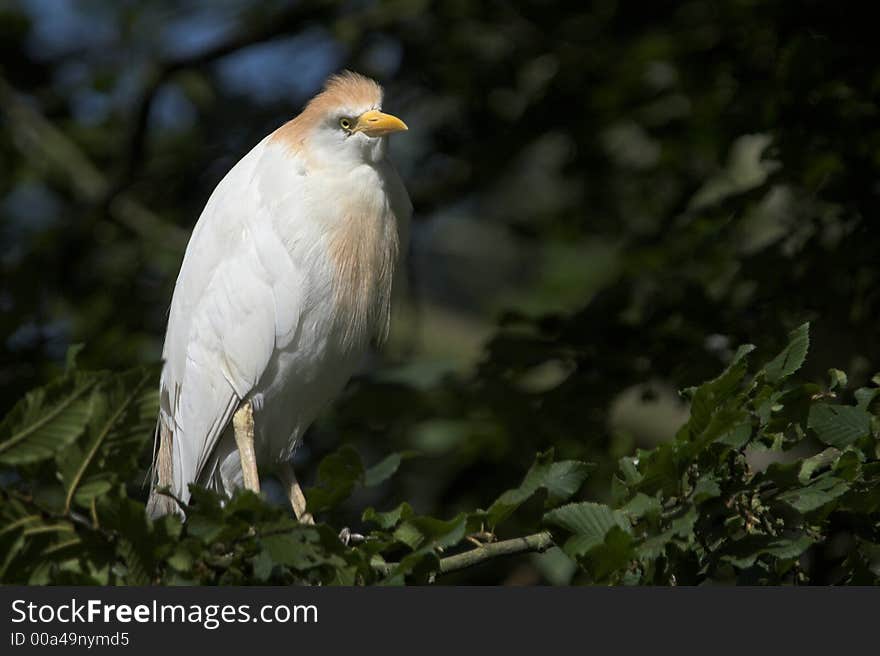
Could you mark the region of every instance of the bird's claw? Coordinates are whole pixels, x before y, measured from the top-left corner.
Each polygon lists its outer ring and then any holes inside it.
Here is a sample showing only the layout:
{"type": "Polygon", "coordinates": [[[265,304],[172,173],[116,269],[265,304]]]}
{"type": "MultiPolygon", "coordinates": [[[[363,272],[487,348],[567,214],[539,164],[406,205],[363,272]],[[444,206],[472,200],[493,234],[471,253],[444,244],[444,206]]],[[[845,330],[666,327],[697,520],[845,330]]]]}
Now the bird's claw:
{"type": "Polygon", "coordinates": [[[346,546],[357,544],[364,542],[366,538],[361,534],[352,532],[349,527],[344,527],[339,534],[339,540],[346,546]]]}
{"type": "Polygon", "coordinates": [[[466,539],[478,547],[482,547],[496,540],[496,536],[490,531],[486,531],[483,525],[479,531],[467,536],[466,539]]]}

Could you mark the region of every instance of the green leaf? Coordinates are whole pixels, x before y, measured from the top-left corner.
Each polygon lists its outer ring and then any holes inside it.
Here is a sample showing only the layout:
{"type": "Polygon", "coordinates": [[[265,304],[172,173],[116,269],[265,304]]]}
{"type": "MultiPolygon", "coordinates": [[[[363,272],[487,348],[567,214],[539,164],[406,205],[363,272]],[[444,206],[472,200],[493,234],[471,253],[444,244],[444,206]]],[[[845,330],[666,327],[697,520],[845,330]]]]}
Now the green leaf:
{"type": "Polygon", "coordinates": [[[829,390],[842,389],[846,389],[848,382],[848,378],[846,373],[840,369],[832,368],[828,370],[829,380],[829,390]]]}
{"type": "Polygon", "coordinates": [[[637,467],[636,459],[632,457],[623,457],[619,459],[619,467],[620,471],[623,475],[623,480],[627,486],[632,486],[638,484],[643,478],[637,467]]]}
{"type": "Polygon", "coordinates": [[[747,420],[741,422],[728,431],[724,433],[714,441],[718,443],[726,445],[735,449],[739,449],[746,445],[751,437],[752,433],[752,428],[751,421],[747,420]]]}
{"type": "Polygon", "coordinates": [[[872,402],[880,393],[880,387],[875,387],[869,388],[865,387],[856,390],[854,394],[856,399],[858,408],[867,411],[869,410],[872,402]]]}
{"type": "Polygon", "coordinates": [[[659,533],[648,537],[638,546],[637,551],[638,557],[648,562],[661,556],[671,542],[688,544],[692,541],[694,528],[698,516],[696,507],[690,506],[686,511],[671,520],[666,529],[659,533]]]}
{"type": "Polygon", "coordinates": [[[97,474],[82,483],[75,491],[75,500],[80,505],[86,507],[95,499],[109,492],[114,486],[114,481],[115,477],[110,474],[97,474]]]}
{"type": "Polygon", "coordinates": [[[808,420],[808,427],[813,430],[819,440],[825,444],[841,449],[870,433],[870,415],[864,410],[859,407],[834,405],[823,403],[817,403],[810,408],[808,420]]]}
{"type": "Polygon", "coordinates": [[[389,455],[375,465],[367,469],[364,473],[363,482],[366,487],[374,487],[379,485],[395,474],[403,460],[413,456],[415,452],[397,452],[389,455]]]}
{"type": "Polygon", "coordinates": [[[590,473],[596,469],[596,464],[570,460],[553,463],[541,484],[548,492],[549,497],[548,502],[553,505],[568,499],[578,492],[590,473]]]}
{"type": "Polygon", "coordinates": [[[792,539],[784,539],[776,540],[763,550],[764,552],[781,559],[786,559],[797,558],[813,544],[813,539],[806,535],[802,535],[792,539]]]}
{"type": "Polygon", "coordinates": [[[747,371],[747,363],[746,356],[754,350],[755,346],[748,344],[739,347],[733,358],[723,373],[714,379],[699,386],[693,394],[691,405],[691,414],[688,425],[692,435],[696,436],[702,433],[709,424],[713,415],[722,404],[734,392],[747,371]]]}
{"type": "Polygon", "coordinates": [[[397,527],[394,533],[394,538],[408,547],[412,550],[416,550],[423,541],[425,536],[414,526],[410,523],[406,522],[397,527]]]}
{"type": "Polygon", "coordinates": [[[291,521],[287,526],[273,529],[272,534],[258,538],[264,554],[263,559],[259,564],[264,570],[272,563],[286,566],[299,571],[304,571],[324,565],[339,566],[345,565],[345,560],[323,548],[319,532],[314,526],[307,526],[291,521]]]}
{"type": "Polygon", "coordinates": [[[548,494],[547,505],[550,507],[568,499],[578,491],[590,473],[595,469],[595,465],[573,460],[568,461],[552,462],[553,450],[548,451],[537,455],[535,462],[527,473],[519,487],[506,491],[487,510],[487,519],[490,527],[495,527],[509,516],[539,490],[544,489],[548,494]]]}
{"type": "Polygon", "coordinates": [[[431,548],[422,548],[402,558],[398,564],[380,584],[385,585],[403,585],[408,578],[418,583],[426,583],[432,580],[433,576],[439,571],[440,566],[437,554],[431,548]]]}
{"type": "Polygon", "coordinates": [[[640,492],[635,495],[620,511],[627,515],[633,522],[644,517],[658,517],[662,511],[662,504],[659,498],[648,496],[640,492]]]}
{"type": "Polygon", "coordinates": [[[180,547],[174,551],[172,555],[167,558],[166,562],[173,568],[183,572],[187,571],[192,567],[194,559],[192,554],[184,548],[180,547]]]}
{"type": "Polygon", "coordinates": [[[802,485],[806,485],[810,480],[814,472],[833,465],[839,457],[841,452],[837,448],[829,447],[821,452],[802,461],[798,475],[798,480],[802,485]]]}
{"type": "Polygon", "coordinates": [[[550,511],[544,515],[544,522],[561,527],[573,535],[563,546],[566,553],[575,558],[583,555],[596,546],[603,543],[606,535],[612,527],[616,526],[628,533],[631,533],[631,526],[623,512],[613,510],[606,505],[590,502],[579,502],[565,505],[561,507],[550,511]]]}
{"type": "Polygon", "coordinates": [[[36,462],[50,458],[82,434],[92,411],[92,400],[89,394],[97,383],[96,378],[82,374],[73,374],[62,377],[46,386],[29,392],[6,416],[0,424],[0,464],[19,465],[36,462]]]}
{"type": "Polygon", "coordinates": [[[805,360],[810,344],[809,333],[809,323],[805,323],[789,333],[789,341],[785,348],[764,367],[767,382],[776,383],[796,372],[802,365],[805,360]]]}
{"type": "Polygon", "coordinates": [[[116,475],[127,476],[138,455],[152,436],[158,407],[155,392],[151,389],[147,393],[147,387],[154,375],[151,370],[137,369],[110,378],[94,392],[93,409],[89,422],[87,434],[81,444],[72,445],[62,451],[58,458],[58,467],[65,489],[64,513],[69,511],[81,484],[89,485],[86,493],[78,496],[80,502],[87,502],[99,494],[104,485],[110,486],[116,475]]]}
{"type": "MultiPolygon", "coordinates": [[[[639,451],[638,462],[633,461],[633,465],[638,467],[638,472],[641,477],[637,486],[639,491],[652,495],[661,490],[666,494],[672,494],[678,486],[678,479],[680,475],[680,446],[678,442],[682,439],[679,434],[673,442],[666,442],[650,451],[639,451]]],[[[686,427],[679,433],[686,432],[686,427]]]]}
{"type": "Polygon", "coordinates": [[[587,568],[594,580],[599,581],[612,580],[614,573],[626,570],[634,555],[634,539],[629,532],[616,525],[609,528],[601,543],[589,549],[587,560],[587,568]]]}
{"type": "Polygon", "coordinates": [[[697,453],[706,445],[727,437],[732,443],[741,440],[746,431],[742,424],[749,424],[748,411],[736,403],[724,403],[712,416],[708,424],[701,433],[696,436],[688,451],[691,455],[697,453]]]}
{"type": "Polygon", "coordinates": [[[751,568],[763,555],[783,560],[790,560],[798,557],[814,542],[809,536],[803,535],[781,538],[763,535],[753,535],[741,540],[730,542],[722,559],[741,569],[751,568]]]}
{"type": "Polygon", "coordinates": [[[317,485],[306,492],[307,504],[308,511],[313,514],[331,509],[349,497],[356,484],[364,478],[364,470],[359,455],[351,446],[344,446],[335,452],[325,457],[319,465],[317,485]]]}
{"type": "Polygon", "coordinates": [[[807,513],[820,508],[830,502],[844,494],[850,489],[849,483],[843,479],[824,473],[808,486],[792,489],[778,494],[779,499],[786,502],[801,513],[807,513]]]}
{"type": "Polygon", "coordinates": [[[66,351],[65,360],[65,373],[68,374],[72,373],[76,368],[76,361],[79,355],[85,347],[85,343],[76,343],[70,345],[66,351]]]}
{"type": "Polygon", "coordinates": [[[394,533],[394,537],[408,546],[412,549],[430,549],[443,548],[455,545],[465,538],[467,527],[467,516],[464,512],[450,520],[441,520],[436,518],[423,516],[413,517],[402,523],[394,533]]]}
{"type": "Polygon", "coordinates": [[[409,519],[414,516],[414,512],[409,504],[405,502],[393,510],[386,512],[378,512],[371,508],[367,508],[362,515],[363,522],[371,522],[378,525],[384,530],[388,530],[394,527],[402,521],[409,519]]]}
{"type": "Polygon", "coordinates": [[[548,580],[551,585],[561,586],[562,585],[569,585],[573,576],[577,569],[577,564],[569,557],[565,553],[561,548],[555,546],[542,553],[533,555],[531,559],[532,564],[539,570],[544,578],[548,580]]]}
{"type": "Polygon", "coordinates": [[[153,582],[160,564],[169,553],[169,546],[176,539],[179,528],[179,521],[175,518],[170,517],[163,521],[151,522],[146,516],[143,504],[130,499],[107,495],[99,499],[98,510],[102,529],[113,532],[119,538],[115,545],[117,555],[124,565],[121,577],[127,585],[144,585],[153,582]]]}
{"type": "MultiPolygon", "coordinates": [[[[839,454],[839,457],[831,459],[832,467],[832,471],[838,476],[849,482],[855,482],[857,479],[862,480],[864,475],[863,468],[866,458],[864,452],[851,447],[839,454]]],[[[867,465],[870,470],[871,464],[867,465]]]]}
{"type": "Polygon", "coordinates": [[[693,495],[694,502],[698,504],[709,499],[715,498],[721,495],[721,489],[717,477],[713,474],[707,474],[700,477],[694,488],[693,495]]]}

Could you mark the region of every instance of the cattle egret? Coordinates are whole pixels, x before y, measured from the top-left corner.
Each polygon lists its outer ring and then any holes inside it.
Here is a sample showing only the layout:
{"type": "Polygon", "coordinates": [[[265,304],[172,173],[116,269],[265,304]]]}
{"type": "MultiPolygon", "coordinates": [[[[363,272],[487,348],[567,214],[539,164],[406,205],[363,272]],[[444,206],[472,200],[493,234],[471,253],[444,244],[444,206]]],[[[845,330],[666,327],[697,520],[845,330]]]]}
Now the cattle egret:
{"type": "Polygon", "coordinates": [[[231,169],[213,192],[192,233],[174,289],[163,352],[157,437],[148,513],[154,517],[173,512],[182,513],[190,497],[189,484],[196,483],[227,495],[240,486],[259,493],[261,473],[274,472],[283,484],[297,519],[312,522],[290,461],[293,451],[318,413],[343,388],[372,342],[382,342],[388,334],[392,284],[412,207],[402,181],[387,155],[389,134],[408,129],[402,120],[381,111],[383,91],[376,82],[351,72],[333,76],[298,116],[265,138],[231,169]]]}

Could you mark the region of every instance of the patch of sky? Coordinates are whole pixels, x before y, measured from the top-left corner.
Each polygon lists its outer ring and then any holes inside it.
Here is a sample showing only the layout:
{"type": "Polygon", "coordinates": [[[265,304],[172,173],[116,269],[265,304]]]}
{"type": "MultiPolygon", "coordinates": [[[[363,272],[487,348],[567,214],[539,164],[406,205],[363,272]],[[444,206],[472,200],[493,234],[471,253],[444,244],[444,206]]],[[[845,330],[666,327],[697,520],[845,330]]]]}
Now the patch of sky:
{"type": "Polygon", "coordinates": [[[15,266],[24,255],[26,242],[33,236],[42,232],[54,225],[59,220],[61,204],[51,189],[39,183],[25,181],[16,185],[0,202],[0,242],[3,246],[0,255],[0,263],[5,267],[15,266]]]}
{"type": "Polygon", "coordinates": [[[6,346],[11,351],[34,348],[42,342],[50,357],[57,360],[63,358],[69,344],[71,328],[69,320],[63,319],[58,319],[39,324],[31,320],[18,326],[6,339],[6,346]]]}
{"type": "Polygon", "coordinates": [[[388,78],[393,77],[400,67],[403,56],[403,48],[399,41],[383,35],[379,35],[370,41],[363,58],[366,70],[380,78],[388,78]]]}
{"type": "Polygon", "coordinates": [[[0,202],[0,212],[4,218],[3,225],[4,232],[11,231],[17,236],[41,232],[53,226],[59,220],[61,204],[52,190],[39,182],[22,182],[14,187],[0,202]]]}
{"type": "Polygon", "coordinates": [[[284,100],[298,103],[315,92],[329,74],[337,70],[344,58],[344,48],[322,30],[312,28],[295,37],[278,40],[246,48],[219,61],[217,65],[217,71],[220,83],[232,92],[251,96],[255,101],[267,104],[284,100]]]}
{"type": "Polygon", "coordinates": [[[32,30],[29,38],[28,47],[31,55],[37,59],[50,59],[71,51],[80,50],[85,43],[92,49],[98,49],[117,38],[117,33],[112,13],[103,13],[94,5],[75,0],[20,0],[19,7],[32,19],[32,30]]]}
{"type": "Polygon", "coordinates": [[[165,84],[158,92],[151,109],[150,120],[150,129],[167,130],[185,130],[193,126],[197,118],[197,111],[193,104],[178,85],[172,84],[165,84]]]}
{"type": "Polygon", "coordinates": [[[210,11],[206,10],[183,15],[175,14],[165,25],[161,33],[160,41],[163,54],[169,58],[181,58],[191,56],[204,51],[223,41],[232,32],[236,29],[236,16],[233,12],[220,10],[212,6],[210,11]]]}

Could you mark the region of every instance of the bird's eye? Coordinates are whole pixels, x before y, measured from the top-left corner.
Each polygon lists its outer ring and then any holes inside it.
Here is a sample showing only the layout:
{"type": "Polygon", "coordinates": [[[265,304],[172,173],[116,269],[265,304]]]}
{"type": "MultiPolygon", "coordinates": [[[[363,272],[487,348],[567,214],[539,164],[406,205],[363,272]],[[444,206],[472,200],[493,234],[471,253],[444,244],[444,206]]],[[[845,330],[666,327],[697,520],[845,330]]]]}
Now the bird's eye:
{"type": "Polygon", "coordinates": [[[340,127],[345,130],[350,130],[352,126],[352,123],[350,119],[346,118],[341,118],[339,122],[340,127]]]}

